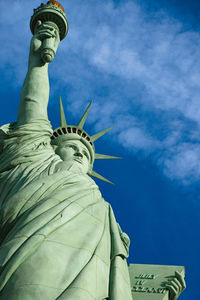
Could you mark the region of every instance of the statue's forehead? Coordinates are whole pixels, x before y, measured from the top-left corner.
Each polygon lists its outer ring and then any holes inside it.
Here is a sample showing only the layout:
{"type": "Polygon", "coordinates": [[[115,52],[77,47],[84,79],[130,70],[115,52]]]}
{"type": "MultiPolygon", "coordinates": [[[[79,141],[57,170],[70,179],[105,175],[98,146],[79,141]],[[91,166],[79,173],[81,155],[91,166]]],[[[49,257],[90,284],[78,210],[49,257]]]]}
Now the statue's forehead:
{"type": "Polygon", "coordinates": [[[75,145],[82,148],[83,149],[84,149],[89,153],[88,149],[87,148],[80,140],[66,140],[62,142],[61,141],[60,145],[63,146],[75,145]]]}

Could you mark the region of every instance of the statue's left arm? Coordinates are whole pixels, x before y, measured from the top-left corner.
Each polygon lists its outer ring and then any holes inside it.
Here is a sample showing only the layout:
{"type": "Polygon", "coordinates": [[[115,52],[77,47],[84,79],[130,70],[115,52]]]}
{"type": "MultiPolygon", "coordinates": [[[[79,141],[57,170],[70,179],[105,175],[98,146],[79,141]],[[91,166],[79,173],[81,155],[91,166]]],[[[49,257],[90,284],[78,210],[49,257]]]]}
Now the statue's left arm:
{"type": "Polygon", "coordinates": [[[47,119],[47,107],[49,99],[49,86],[48,67],[48,63],[44,63],[41,58],[41,52],[42,44],[45,39],[53,39],[54,49],[56,53],[58,45],[60,41],[59,32],[54,28],[48,24],[42,24],[39,20],[36,30],[35,34],[31,41],[29,59],[28,71],[21,91],[21,95],[19,108],[18,115],[18,124],[25,124],[32,120],[37,119],[47,119]]]}

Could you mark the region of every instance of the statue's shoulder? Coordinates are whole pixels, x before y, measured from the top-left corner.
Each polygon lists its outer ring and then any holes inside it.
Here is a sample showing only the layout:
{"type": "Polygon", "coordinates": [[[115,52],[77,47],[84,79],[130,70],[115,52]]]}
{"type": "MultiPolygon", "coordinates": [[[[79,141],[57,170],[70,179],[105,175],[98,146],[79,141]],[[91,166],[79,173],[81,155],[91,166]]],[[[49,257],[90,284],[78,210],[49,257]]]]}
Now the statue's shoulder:
{"type": "Polygon", "coordinates": [[[34,120],[33,120],[24,124],[20,124],[16,122],[8,123],[0,126],[0,137],[5,137],[11,135],[15,134],[13,133],[20,134],[28,134],[30,135],[37,132],[38,134],[43,135],[48,133],[49,136],[51,136],[53,132],[51,124],[49,120],[43,119],[38,119],[34,120]]]}

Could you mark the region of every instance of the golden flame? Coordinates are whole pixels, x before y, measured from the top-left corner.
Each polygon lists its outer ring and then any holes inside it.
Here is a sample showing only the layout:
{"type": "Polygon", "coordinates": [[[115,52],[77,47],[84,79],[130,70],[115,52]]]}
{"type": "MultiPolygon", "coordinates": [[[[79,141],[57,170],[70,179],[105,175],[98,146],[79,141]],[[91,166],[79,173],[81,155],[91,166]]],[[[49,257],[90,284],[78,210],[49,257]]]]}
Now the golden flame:
{"type": "Polygon", "coordinates": [[[64,7],[57,1],[55,0],[51,0],[46,3],[48,4],[52,4],[59,7],[64,11],[64,7]]]}

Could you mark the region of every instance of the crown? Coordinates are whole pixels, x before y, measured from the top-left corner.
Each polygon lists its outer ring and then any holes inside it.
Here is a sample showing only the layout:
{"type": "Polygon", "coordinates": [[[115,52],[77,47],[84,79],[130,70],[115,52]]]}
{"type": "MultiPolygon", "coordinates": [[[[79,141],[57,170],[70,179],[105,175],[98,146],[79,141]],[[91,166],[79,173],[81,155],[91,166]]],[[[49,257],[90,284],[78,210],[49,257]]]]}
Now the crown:
{"type": "Polygon", "coordinates": [[[60,127],[54,129],[53,133],[51,137],[51,144],[54,145],[58,145],[67,140],[79,140],[86,146],[89,151],[91,158],[91,167],[88,172],[88,176],[89,175],[112,184],[112,182],[96,172],[92,170],[94,161],[96,159],[119,159],[119,157],[112,156],[108,155],[100,154],[95,153],[95,149],[94,142],[101,137],[107,132],[113,128],[111,127],[106,129],[102,131],[91,136],[83,129],[83,127],[87,118],[88,113],[92,103],[90,103],[84,113],[79,122],[77,126],[69,125],[67,124],[64,111],[62,102],[61,97],[59,97],[60,111],[60,127]]]}
{"type": "Polygon", "coordinates": [[[35,27],[37,23],[37,21],[45,22],[49,21],[54,23],[58,26],[59,30],[60,40],[65,39],[63,38],[67,35],[68,29],[68,25],[66,17],[66,14],[63,7],[62,6],[59,2],[54,0],[51,0],[46,3],[48,4],[41,3],[41,4],[38,8],[34,9],[34,13],[31,18],[30,25],[31,32],[34,34],[35,27]]]}

